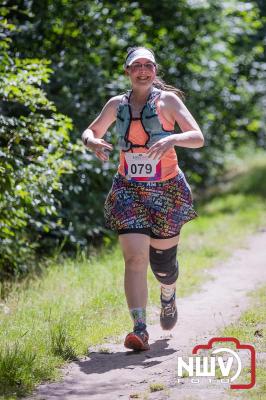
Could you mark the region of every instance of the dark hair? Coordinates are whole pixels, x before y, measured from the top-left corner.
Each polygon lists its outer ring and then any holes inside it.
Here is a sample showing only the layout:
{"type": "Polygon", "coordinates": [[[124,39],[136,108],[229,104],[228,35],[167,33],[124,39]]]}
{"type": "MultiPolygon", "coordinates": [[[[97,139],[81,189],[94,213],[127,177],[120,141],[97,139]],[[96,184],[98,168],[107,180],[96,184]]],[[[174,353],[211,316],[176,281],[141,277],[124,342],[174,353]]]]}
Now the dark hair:
{"type": "MultiPolygon", "coordinates": [[[[167,91],[170,91],[176,94],[179,98],[183,99],[186,97],[185,96],[184,92],[177,88],[171,85],[168,85],[161,77],[156,74],[156,77],[153,83],[153,86],[159,89],[167,91]]],[[[145,49],[149,51],[155,56],[154,51],[149,48],[142,46],[137,46],[135,47],[129,47],[127,50],[127,55],[125,61],[125,63],[127,59],[135,50],[140,49],[145,49]]],[[[160,65],[156,63],[157,71],[160,70],[160,65]]]]}

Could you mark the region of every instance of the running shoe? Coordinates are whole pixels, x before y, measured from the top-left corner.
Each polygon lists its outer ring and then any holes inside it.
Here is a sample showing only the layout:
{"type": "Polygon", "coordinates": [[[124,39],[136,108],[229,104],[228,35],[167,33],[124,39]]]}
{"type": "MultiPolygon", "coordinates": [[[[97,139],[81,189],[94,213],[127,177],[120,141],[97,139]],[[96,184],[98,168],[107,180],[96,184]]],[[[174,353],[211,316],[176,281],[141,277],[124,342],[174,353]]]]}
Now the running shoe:
{"type": "Polygon", "coordinates": [[[125,347],[136,351],[140,351],[149,350],[150,348],[148,341],[149,339],[149,335],[147,331],[145,330],[137,330],[128,334],[125,339],[124,344],[125,347]]]}
{"type": "Polygon", "coordinates": [[[177,321],[178,315],[177,310],[175,296],[175,292],[173,296],[169,301],[166,301],[162,300],[162,294],[161,297],[161,309],[160,320],[160,324],[163,330],[172,330],[175,325],[177,321]]]}

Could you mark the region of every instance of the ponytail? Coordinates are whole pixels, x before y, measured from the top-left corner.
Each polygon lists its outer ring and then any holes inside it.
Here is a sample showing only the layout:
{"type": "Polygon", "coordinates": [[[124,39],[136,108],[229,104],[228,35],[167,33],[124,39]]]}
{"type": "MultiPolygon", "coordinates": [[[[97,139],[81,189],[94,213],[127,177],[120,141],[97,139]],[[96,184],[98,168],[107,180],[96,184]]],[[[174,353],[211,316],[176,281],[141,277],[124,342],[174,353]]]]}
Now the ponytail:
{"type": "Polygon", "coordinates": [[[184,92],[177,88],[171,85],[166,84],[163,80],[163,79],[157,76],[156,77],[153,83],[153,85],[154,87],[165,91],[170,91],[174,93],[180,98],[183,100],[185,99],[185,95],[184,92]]]}

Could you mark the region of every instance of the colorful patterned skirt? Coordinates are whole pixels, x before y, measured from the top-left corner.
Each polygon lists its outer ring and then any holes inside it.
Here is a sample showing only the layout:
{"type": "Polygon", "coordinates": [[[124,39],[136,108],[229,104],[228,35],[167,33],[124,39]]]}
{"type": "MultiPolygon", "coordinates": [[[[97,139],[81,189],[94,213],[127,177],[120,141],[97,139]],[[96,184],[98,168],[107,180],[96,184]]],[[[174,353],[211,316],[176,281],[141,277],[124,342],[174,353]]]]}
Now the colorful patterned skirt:
{"type": "Polygon", "coordinates": [[[160,182],[133,182],[128,180],[119,174],[115,174],[112,187],[105,201],[104,211],[106,227],[116,231],[120,234],[127,233],[143,233],[155,238],[165,239],[173,237],[179,234],[182,226],[187,222],[198,216],[193,207],[191,190],[182,171],[180,169],[177,176],[168,180],[160,182]]]}

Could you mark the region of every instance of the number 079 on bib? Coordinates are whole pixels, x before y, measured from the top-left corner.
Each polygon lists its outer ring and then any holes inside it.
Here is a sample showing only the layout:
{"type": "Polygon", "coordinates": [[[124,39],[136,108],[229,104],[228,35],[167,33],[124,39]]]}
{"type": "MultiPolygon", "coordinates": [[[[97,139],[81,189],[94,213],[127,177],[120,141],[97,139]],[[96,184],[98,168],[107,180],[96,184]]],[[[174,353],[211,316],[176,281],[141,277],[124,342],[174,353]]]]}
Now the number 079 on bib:
{"type": "Polygon", "coordinates": [[[157,159],[154,160],[149,158],[145,153],[125,153],[125,174],[127,179],[135,181],[148,181],[159,180],[161,176],[161,161],[157,159]]]}

